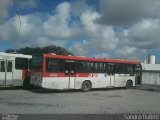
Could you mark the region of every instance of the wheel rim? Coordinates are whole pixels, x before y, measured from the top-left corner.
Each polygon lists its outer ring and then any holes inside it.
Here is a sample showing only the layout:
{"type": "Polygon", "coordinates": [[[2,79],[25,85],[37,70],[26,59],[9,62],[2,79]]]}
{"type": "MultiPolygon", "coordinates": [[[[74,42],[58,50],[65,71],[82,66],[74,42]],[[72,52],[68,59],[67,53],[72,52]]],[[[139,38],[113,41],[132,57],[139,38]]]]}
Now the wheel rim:
{"type": "Polygon", "coordinates": [[[89,88],[89,85],[88,84],[84,84],[84,88],[89,88]]]}
{"type": "Polygon", "coordinates": [[[82,89],[85,91],[89,91],[91,88],[91,86],[89,82],[84,82],[82,86],[82,89]]]}
{"type": "Polygon", "coordinates": [[[131,81],[128,81],[126,86],[127,88],[131,88],[133,86],[131,81]]]}

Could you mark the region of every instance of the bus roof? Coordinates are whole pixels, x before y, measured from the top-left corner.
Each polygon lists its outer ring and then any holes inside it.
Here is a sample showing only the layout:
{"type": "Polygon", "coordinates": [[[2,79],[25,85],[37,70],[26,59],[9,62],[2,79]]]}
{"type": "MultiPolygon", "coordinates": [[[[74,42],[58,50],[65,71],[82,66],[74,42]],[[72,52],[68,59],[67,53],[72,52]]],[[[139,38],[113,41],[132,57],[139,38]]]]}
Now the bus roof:
{"type": "Polygon", "coordinates": [[[32,56],[30,55],[18,54],[14,54],[10,53],[0,52],[0,56],[11,57],[17,57],[28,58],[32,58],[32,56]]]}
{"type": "Polygon", "coordinates": [[[101,62],[117,63],[132,64],[140,64],[141,62],[137,60],[126,60],[114,59],[100,58],[91,58],[87,57],[75,56],[58,55],[52,54],[48,53],[50,54],[44,54],[42,55],[46,58],[51,58],[64,59],[75,60],[86,61],[101,62]]]}

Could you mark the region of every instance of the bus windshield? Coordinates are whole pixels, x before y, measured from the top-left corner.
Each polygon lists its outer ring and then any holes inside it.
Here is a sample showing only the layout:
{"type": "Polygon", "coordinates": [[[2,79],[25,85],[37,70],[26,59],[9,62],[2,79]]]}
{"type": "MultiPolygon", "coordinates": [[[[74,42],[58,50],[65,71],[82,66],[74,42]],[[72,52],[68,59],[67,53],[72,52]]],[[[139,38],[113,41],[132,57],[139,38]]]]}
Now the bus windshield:
{"type": "Polygon", "coordinates": [[[31,63],[31,68],[34,69],[41,69],[42,68],[42,64],[43,58],[42,60],[42,55],[36,55],[34,56],[33,57],[31,63]]]}

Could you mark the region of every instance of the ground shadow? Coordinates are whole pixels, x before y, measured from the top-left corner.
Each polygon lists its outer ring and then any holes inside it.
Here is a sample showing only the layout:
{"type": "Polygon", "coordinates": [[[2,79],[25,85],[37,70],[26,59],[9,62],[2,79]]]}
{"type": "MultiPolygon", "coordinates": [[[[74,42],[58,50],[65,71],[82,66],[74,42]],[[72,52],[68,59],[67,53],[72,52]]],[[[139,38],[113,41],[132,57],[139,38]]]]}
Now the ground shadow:
{"type": "MultiPolygon", "coordinates": [[[[48,93],[46,94],[51,93],[86,93],[84,92],[80,89],[76,90],[78,89],[74,90],[76,89],[62,90],[48,89],[37,87],[31,89],[27,89],[27,91],[40,94],[43,94],[48,93]]],[[[117,90],[121,90],[125,88],[99,88],[97,89],[92,89],[88,92],[97,91],[104,91],[117,90]]]]}
{"type": "MultiPolygon", "coordinates": [[[[61,90],[51,89],[47,89],[36,86],[32,88],[23,89],[23,87],[14,87],[10,86],[8,87],[4,86],[6,87],[0,87],[0,91],[3,90],[23,90],[31,92],[41,94],[43,94],[48,93],[46,94],[51,93],[51,94],[54,93],[86,93],[84,92],[80,89],[76,90],[78,89],[61,90]]],[[[97,91],[108,91],[113,90],[111,91],[116,90],[122,90],[126,88],[95,88],[97,89],[92,89],[88,92],[97,91]]]]}
{"type": "Polygon", "coordinates": [[[3,90],[18,90],[22,89],[22,87],[18,87],[8,86],[0,86],[0,91],[3,90]]]}

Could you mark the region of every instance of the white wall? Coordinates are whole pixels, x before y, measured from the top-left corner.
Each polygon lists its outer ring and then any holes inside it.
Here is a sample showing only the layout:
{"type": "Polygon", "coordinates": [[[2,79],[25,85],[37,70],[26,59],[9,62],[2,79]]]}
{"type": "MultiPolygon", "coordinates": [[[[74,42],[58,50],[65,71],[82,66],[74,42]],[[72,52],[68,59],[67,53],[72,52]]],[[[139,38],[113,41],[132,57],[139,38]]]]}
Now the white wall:
{"type": "Polygon", "coordinates": [[[142,76],[142,84],[151,84],[160,85],[160,64],[142,64],[142,71],[143,69],[142,76]]]}
{"type": "Polygon", "coordinates": [[[142,84],[151,84],[160,85],[160,72],[155,72],[147,71],[149,72],[145,71],[143,72],[142,73],[142,84]]]}
{"type": "Polygon", "coordinates": [[[149,71],[147,70],[152,71],[160,71],[160,64],[146,64],[142,63],[142,70],[149,71]]]}

